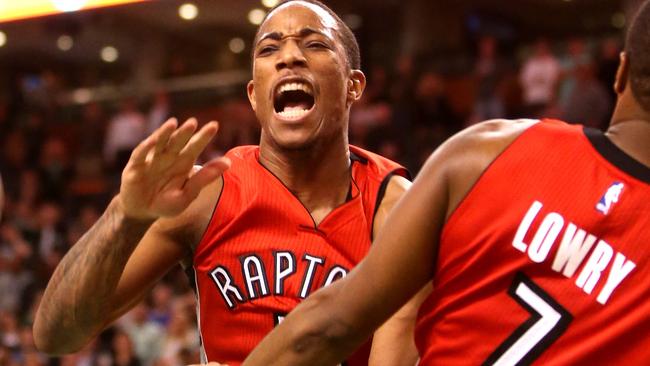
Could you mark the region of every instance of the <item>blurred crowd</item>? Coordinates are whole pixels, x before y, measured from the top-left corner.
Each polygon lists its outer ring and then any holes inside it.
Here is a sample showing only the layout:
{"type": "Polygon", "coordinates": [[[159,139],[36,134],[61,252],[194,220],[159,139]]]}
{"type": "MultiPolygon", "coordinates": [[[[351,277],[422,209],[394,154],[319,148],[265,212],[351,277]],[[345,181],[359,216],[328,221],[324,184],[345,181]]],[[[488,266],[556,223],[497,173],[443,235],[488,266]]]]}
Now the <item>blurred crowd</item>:
{"type": "MultiPolygon", "coordinates": [[[[147,365],[174,366],[198,362],[199,339],[196,324],[194,295],[182,270],[173,270],[154,287],[146,299],[80,352],[60,359],[46,357],[34,348],[31,331],[34,314],[48,279],[66,251],[93,225],[119,186],[120,173],[133,147],[171,115],[181,120],[193,116],[201,123],[216,119],[222,124],[219,134],[201,159],[224,153],[232,146],[257,143],[259,127],[241,86],[241,92],[228,94],[201,103],[189,102],[187,97],[161,91],[144,99],[130,98],[107,102],[93,102],[72,106],[59,104],[52,96],[63,76],[44,70],[37,88],[26,78],[19,79],[9,90],[0,90],[0,162],[7,198],[0,229],[0,365],[147,365]]],[[[366,70],[368,84],[362,100],[352,108],[350,123],[350,142],[405,164],[414,175],[428,155],[448,137],[465,127],[485,119],[554,117],[599,128],[605,127],[615,99],[612,87],[621,45],[619,38],[550,40],[540,39],[508,51],[493,37],[482,37],[476,40],[462,71],[447,72],[425,58],[403,55],[387,64],[372,63],[366,70]]]]}

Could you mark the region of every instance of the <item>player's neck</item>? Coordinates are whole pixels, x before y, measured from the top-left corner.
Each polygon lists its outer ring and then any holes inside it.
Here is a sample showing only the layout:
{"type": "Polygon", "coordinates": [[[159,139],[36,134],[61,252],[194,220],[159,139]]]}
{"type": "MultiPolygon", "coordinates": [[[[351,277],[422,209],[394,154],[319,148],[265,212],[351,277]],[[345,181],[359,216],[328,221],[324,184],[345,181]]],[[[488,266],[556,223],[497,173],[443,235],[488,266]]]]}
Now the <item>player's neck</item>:
{"type": "Polygon", "coordinates": [[[622,150],[636,160],[649,167],[650,167],[650,151],[648,148],[650,132],[650,113],[646,112],[636,101],[630,94],[619,98],[608,129],[606,134],[610,140],[622,150]]]}
{"type": "Polygon", "coordinates": [[[292,150],[278,149],[263,145],[260,150],[260,163],[275,175],[302,203],[308,210],[317,224],[330,212],[345,201],[350,188],[350,159],[347,139],[337,139],[326,143],[316,143],[308,149],[292,150]]]}

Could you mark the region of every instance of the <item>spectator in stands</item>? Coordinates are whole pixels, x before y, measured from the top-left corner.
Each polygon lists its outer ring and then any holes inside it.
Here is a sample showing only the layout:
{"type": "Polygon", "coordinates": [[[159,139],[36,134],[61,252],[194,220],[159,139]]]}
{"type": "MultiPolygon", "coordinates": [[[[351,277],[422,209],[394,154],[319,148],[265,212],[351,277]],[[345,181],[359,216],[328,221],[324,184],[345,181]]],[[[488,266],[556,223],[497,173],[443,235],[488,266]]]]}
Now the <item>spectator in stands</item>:
{"type": "Polygon", "coordinates": [[[113,168],[114,172],[121,172],[127,161],[133,148],[142,140],[145,135],[146,122],[144,116],[137,108],[136,102],[132,97],[121,102],[120,108],[119,112],[110,119],[107,129],[106,138],[104,144],[104,158],[113,168]]]}
{"type": "Polygon", "coordinates": [[[560,67],[558,61],[552,53],[548,42],[544,39],[540,39],[534,46],[533,53],[524,63],[520,73],[520,81],[523,91],[524,113],[531,117],[541,117],[545,111],[555,100],[555,91],[560,73],[560,67]]]}

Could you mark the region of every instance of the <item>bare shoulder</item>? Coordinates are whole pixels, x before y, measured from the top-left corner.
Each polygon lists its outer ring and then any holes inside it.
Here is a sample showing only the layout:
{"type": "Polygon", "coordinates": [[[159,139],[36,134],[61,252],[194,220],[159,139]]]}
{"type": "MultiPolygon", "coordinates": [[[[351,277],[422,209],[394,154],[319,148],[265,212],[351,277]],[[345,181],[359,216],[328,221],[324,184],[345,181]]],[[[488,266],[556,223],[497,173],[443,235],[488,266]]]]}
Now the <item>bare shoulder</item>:
{"type": "Polygon", "coordinates": [[[386,188],[384,196],[379,204],[375,214],[373,226],[373,234],[376,235],[384,224],[388,214],[404,194],[411,186],[412,182],[402,176],[396,175],[391,176],[386,188]]]}
{"type": "Polygon", "coordinates": [[[524,131],[533,125],[539,122],[539,120],[533,119],[516,119],[512,120],[504,119],[494,119],[482,122],[467,128],[456,135],[449,140],[450,144],[454,147],[465,149],[474,147],[473,150],[477,150],[482,152],[486,148],[491,148],[503,151],[506,147],[524,131]],[[479,144],[479,146],[474,145],[479,144]]]}
{"type": "Polygon", "coordinates": [[[482,122],[465,129],[452,137],[439,147],[428,160],[418,177],[420,179],[432,179],[443,180],[447,186],[449,200],[446,213],[450,214],[469,191],[487,168],[518,136],[530,127],[536,124],[540,120],[526,119],[507,120],[503,119],[495,119],[482,122]]]}
{"type": "Polygon", "coordinates": [[[387,185],[385,195],[385,199],[388,199],[397,196],[397,197],[401,196],[404,192],[408,190],[412,184],[412,182],[402,176],[398,175],[392,175],[387,185]]]}

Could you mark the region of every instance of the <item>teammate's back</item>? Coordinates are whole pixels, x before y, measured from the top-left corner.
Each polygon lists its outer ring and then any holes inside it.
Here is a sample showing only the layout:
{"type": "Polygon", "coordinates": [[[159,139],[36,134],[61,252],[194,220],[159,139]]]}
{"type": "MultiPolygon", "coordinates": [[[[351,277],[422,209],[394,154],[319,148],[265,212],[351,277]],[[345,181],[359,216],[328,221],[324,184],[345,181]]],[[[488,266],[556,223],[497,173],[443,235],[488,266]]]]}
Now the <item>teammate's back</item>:
{"type": "Polygon", "coordinates": [[[645,331],[650,328],[650,283],[642,279],[650,277],[647,249],[642,244],[650,242],[650,206],[646,203],[650,193],[650,170],[615,147],[601,132],[554,121],[544,121],[532,126],[521,135],[491,164],[448,220],[442,232],[434,283],[435,292],[421,309],[416,338],[422,355],[422,364],[478,364],[483,362],[539,360],[541,364],[639,364],[650,358],[650,348],[642,346],[645,331]]]}

